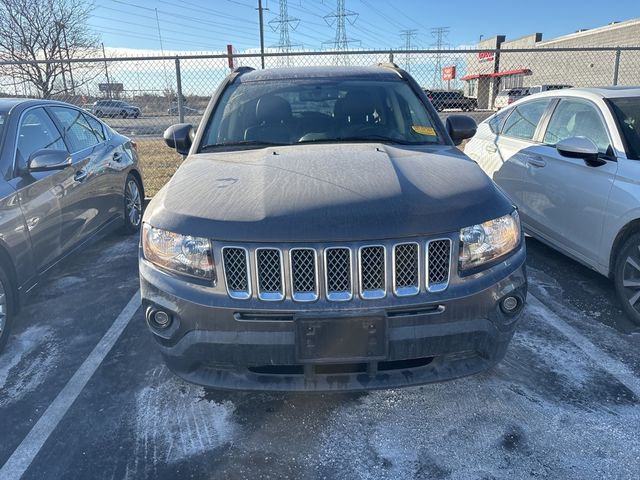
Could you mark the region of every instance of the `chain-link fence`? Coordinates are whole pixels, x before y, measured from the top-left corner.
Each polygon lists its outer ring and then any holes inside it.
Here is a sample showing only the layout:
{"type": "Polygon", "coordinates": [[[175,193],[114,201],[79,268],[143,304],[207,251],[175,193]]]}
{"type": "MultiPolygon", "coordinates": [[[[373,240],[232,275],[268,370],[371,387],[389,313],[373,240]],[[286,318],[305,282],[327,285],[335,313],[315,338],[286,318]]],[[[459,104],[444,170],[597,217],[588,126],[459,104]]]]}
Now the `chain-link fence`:
{"type": "Polygon", "coordinates": [[[85,108],[101,118],[117,131],[134,139],[138,145],[147,193],[153,195],[170,178],[183,159],[163,144],[162,133],[171,124],[185,122],[197,125],[212,94],[233,67],[248,66],[256,69],[303,66],[364,66],[392,61],[409,72],[424,89],[443,118],[453,111],[465,111],[479,122],[489,116],[493,111],[521,97],[538,91],[566,86],[640,85],[640,47],[614,48],[547,48],[480,50],[419,50],[397,51],[303,52],[166,57],[106,58],[18,63],[0,63],[0,96],[33,97],[47,97],[65,101],[85,108]],[[46,92],[32,82],[20,81],[26,75],[16,73],[16,69],[40,69],[42,73],[53,72],[46,92]]]}

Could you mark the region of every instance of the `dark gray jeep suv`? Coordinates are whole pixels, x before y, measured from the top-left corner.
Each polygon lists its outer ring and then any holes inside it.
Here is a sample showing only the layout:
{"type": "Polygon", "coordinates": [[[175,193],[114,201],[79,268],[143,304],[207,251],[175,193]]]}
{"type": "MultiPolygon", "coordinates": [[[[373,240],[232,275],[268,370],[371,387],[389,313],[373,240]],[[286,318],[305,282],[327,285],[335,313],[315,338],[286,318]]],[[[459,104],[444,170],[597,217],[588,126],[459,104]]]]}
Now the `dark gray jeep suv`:
{"type": "Polygon", "coordinates": [[[245,68],[232,72],[213,97],[197,132],[188,124],[173,125],[165,133],[166,144],[190,156],[151,202],[144,215],[140,257],[140,277],[146,321],[169,367],[186,380],[213,387],[273,390],[351,390],[394,387],[449,379],[486,370],[503,358],[526,297],[525,250],[517,212],[509,201],[475,163],[454,146],[475,132],[475,123],[467,117],[450,116],[445,128],[417,83],[405,72],[389,64],[365,68],[302,68],[255,71],[245,68]]]}

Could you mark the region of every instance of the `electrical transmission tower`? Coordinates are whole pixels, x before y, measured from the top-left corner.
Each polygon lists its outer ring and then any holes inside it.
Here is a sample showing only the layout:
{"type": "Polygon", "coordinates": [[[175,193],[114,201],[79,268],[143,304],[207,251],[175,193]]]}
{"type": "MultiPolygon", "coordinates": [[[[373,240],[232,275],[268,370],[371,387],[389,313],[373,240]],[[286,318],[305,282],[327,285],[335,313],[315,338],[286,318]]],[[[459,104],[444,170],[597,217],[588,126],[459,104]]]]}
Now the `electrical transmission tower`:
{"type": "MultiPolygon", "coordinates": [[[[431,29],[431,34],[435,41],[431,46],[437,50],[441,50],[448,47],[448,45],[445,41],[449,33],[450,29],[449,27],[436,27],[431,29]]],[[[435,58],[435,65],[433,87],[442,88],[442,53],[436,53],[435,58]]]]}
{"type": "MultiPolygon", "coordinates": [[[[346,22],[354,25],[359,15],[358,13],[346,9],[345,0],[337,0],[336,12],[333,14],[328,14],[324,16],[325,21],[330,27],[336,26],[336,32],[334,41],[323,42],[323,44],[332,44],[335,51],[340,52],[348,51],[350,44],[355,43],[359,44],[360,40],[350,40],[347,35],[346,30],[346,22]]],[[[346,55],[336,54],[335,61],[336,64],[348,64],[348,59],[346,55]]]]}
{"type": "Polygon", "coordinates": [[[404,42],[403,49],[406,51],[405,56],[405,70],[410,73],[411,69],[411,55],[409,51],[413,48],[412,41],[416,39],[417,29],[410,29],[408,30],[401,30],[400,35],[404,38],[404,42]]]}
{"type": "Polygon", "coordinates": [[[274,32],[279,30],[279,43],[275,46],[279,53],[286,54],[281,57],[281,64],[289,66],[290,64],[290,57],[287,55],[293,46],[302,47],[298,44],[292,44],[290,38],[290,28],[295,31],[301,21],[297,18],[288,17],[288,4],[287,0],[279,0],[279,15],[275,18],[268,22],[274,32]]]}

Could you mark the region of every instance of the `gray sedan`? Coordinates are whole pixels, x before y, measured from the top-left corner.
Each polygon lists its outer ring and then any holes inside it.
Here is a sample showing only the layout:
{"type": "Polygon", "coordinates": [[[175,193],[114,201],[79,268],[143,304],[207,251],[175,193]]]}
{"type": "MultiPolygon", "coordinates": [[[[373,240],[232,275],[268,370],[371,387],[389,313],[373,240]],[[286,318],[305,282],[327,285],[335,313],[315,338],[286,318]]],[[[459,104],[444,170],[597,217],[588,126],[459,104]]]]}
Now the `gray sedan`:
{"type": "Polygon", "coordinates": [[[623,307],[632,320],[640,323],[640,186],[640,86],[558,90],[531,96],[494,115],[479,125],[477,133],[465,148],[465,153],[475,160],[511,197],[518,207],[526,232],[593,269],[613,279],[623,307]]]}
{"type": "Polygon", "coordinates": [[[34,100],[5,99],[0,101],[0,243],[0,350],[6,343],[13,318],[28,291],[34,287],[44,273],[72,252],[110,229],[120,227],[124,232],[135,233],[140,227],[144,194],[135,144],[83,110],[61,102],[34,100]]]}

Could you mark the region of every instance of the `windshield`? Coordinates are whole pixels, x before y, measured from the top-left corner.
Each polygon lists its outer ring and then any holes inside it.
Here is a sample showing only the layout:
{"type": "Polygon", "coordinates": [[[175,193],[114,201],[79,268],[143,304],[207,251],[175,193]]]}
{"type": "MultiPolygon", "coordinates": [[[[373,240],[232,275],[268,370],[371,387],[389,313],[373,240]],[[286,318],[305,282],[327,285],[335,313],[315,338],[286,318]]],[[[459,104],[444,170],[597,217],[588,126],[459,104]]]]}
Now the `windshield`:
{"type": "Polygon", "coordinates": [[[640,97],[630,97],[628,98],[613,98],[609,100],[615,116],[616,116],[621,133],[624,139],[628,158],[636,160],[640,160],[640,97]]]}
{"type": "Polygon", "coordinates": [[[399,81],[346,80],[342,81],[314,80],[285,80],[237,83],[227,88],[206,128],[201,150],[230,145],[256,145],[273,144],[286,145],[309,142],[324,142],[369,140],[405,144],[425,144],[440,143],[433,121],[425,106],[407,83],[399,81]]]}

